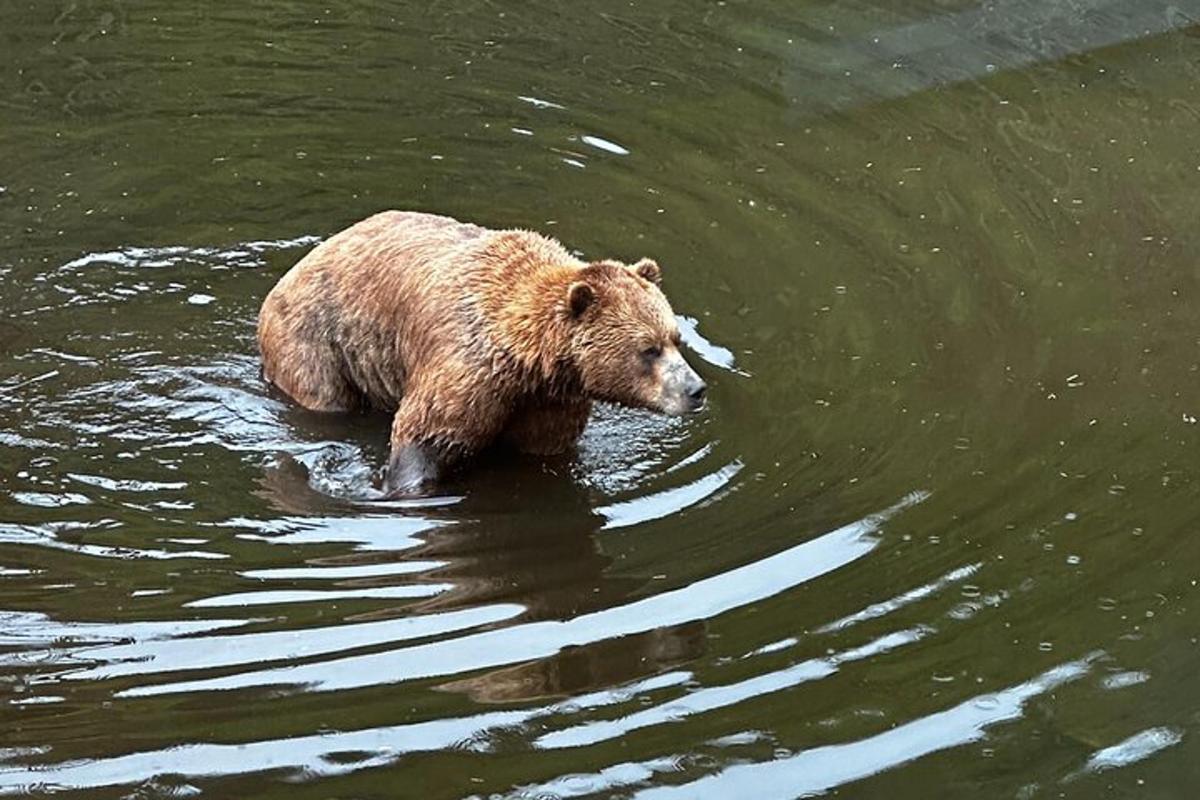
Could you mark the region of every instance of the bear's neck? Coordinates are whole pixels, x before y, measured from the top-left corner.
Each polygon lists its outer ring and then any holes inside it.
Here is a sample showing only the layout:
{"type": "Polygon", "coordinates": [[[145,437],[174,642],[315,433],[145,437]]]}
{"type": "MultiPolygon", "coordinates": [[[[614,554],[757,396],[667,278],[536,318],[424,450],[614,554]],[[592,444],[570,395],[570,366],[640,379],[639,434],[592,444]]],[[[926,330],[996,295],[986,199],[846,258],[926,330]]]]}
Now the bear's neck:
{"type": "Polygon", "coordinates": [[[527,388],[555,394],[574,394],[579,392],[579,378],[571,357],[570,329],[566,305],[570,285],[577,277],[579,265],[547,263],[535,257],[517,257],[497,267],[485,288],[483,308],[495,345],[521,370],[523,382],[533,383],[527,388]]]}

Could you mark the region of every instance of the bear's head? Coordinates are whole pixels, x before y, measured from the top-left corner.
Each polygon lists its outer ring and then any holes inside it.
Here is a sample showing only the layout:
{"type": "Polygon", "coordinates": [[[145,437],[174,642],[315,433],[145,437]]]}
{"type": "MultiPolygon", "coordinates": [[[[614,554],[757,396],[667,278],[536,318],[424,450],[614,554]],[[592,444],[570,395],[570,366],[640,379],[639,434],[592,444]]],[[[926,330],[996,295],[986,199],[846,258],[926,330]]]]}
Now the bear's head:
{"type": "Polygon", "coordinates": [[[670,415],[681,415],[702,408],[707,385],[684,359],[680,351],[680,335],[673,311],[660,288],[661,274],[659,266],[648,258],[631,265],[610,261],[595,262],[579,270],[570,283],[565,300],[565,312],[571,324],[571,356],[581,378],[585,394],[594,399],[634,407],[646,408],[670,415]]]}

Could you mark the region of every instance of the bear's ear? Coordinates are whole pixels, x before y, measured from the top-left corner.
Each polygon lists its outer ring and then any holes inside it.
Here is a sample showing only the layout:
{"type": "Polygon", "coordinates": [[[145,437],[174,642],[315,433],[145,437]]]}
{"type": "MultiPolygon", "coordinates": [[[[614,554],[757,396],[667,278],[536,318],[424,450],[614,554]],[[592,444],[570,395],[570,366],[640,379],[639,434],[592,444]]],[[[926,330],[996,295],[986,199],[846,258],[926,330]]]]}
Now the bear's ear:
{"type": "Polygon", "coordinates": [[[636,274],[642,278],[656,285],[661,285],[661,270],[658,264],[653,260],[648,258],[644,258],[635,263],[632,267],[636,274]]]}
{"type": "Polygon", "coordinates": [[[568,292],[568,304],[571,316],[577,319],[595,302],[595,294],[593,289],[587,282],[575,282],[570,285],[568,292]]]}

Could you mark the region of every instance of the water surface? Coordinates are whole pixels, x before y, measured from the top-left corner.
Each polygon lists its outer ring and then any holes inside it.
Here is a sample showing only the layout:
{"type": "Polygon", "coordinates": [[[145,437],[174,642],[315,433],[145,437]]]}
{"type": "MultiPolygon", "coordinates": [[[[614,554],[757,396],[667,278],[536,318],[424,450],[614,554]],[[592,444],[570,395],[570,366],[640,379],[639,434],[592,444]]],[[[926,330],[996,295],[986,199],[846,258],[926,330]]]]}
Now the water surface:
{"type": "Polygon", "coordinates": [[[1200,4],[1192,2],[812,2],[187,4],[54,1],[0,7],[0,758],[0,794],[96,797],[787,798],[829,793],[886,798],[1186,797],[1200,778],[1196,599],[1200,240],[1200,4]],[[387,418],[310,415],[267,391],[259,379],[253,325],[263,295],[316,242],[365,215],[394,206],[548,232],[585,257],[656,258],[712,402],[706,414],[680,421],[604,407],[569,459],[488,458],[427,502],[378,503],[370,496],[386,452],[387,418]]]}

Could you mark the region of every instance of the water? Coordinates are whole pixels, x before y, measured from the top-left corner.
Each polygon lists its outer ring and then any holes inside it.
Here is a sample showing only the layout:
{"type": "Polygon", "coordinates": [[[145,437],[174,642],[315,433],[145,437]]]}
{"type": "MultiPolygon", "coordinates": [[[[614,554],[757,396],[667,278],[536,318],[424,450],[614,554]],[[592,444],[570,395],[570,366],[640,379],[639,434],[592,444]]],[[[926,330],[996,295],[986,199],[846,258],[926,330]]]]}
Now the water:
{"type": "Polygon", "coordinates": [[[1198,387],[1200,2],[1076,2],[631,3],[225,4],[54,0],[0,6],[0,679],[0,793],[94,797],[680,797],[1186,797],[1200,778],[1197,656],[1198,387]],[[571,459],[489,458],[427,502],[372,503],[373,470],[385,459],[387,419],[309,415],[267,392],[257,376],[254,317],[269,286],[320,238],[387,206],[551,233],[586,256],[657,257],[695,362],[711,385],[709,412],[683,421],[602,408],[571,459]]]}

